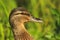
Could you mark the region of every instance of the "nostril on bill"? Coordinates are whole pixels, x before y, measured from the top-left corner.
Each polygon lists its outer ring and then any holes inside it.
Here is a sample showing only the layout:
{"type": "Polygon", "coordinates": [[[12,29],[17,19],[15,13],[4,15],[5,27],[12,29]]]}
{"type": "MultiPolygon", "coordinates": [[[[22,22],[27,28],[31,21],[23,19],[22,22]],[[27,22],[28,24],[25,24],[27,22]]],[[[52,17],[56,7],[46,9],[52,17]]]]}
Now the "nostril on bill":
{"type": "Polygon", "coordinates": [[[39,20],[39,18],[35,18],[35,21],[38,22],[42,22],[44,21],[40,18],[39,20]]]}

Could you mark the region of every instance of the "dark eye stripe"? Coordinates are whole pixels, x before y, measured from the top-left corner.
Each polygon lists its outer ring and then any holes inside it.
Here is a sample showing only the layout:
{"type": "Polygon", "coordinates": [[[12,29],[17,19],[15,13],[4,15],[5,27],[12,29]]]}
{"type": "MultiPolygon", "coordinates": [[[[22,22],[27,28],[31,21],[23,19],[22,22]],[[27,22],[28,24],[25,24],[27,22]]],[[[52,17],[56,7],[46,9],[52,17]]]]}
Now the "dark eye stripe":
{"type": "Polygon", "coordinates": [[[26,14],[24,15],[30,16],[30,14],[26,14]]]}
{"type": "Polygon", "coordinates": [[[22,13],[20,14],[30,16],[30,14],[22,13]]]}
{"type": "Polygon", "coordinates": [[[18,14],[30,16],[30,14],[22,13],[18,13],[14,15],[20,15],[18,14]]]}

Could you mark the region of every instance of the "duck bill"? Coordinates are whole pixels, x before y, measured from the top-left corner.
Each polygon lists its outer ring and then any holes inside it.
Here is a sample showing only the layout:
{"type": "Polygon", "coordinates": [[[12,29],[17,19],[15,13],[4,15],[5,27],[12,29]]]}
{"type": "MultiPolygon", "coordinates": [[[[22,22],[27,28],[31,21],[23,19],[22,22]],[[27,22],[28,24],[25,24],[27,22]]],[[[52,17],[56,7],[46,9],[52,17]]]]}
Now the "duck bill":
{"type": "Polygon", "coordinates": [[[41,18],[40,19],[38,18],[31,17],[30,21],[37,22],[43,23],[41,22],[43,22],[41,18]]]}

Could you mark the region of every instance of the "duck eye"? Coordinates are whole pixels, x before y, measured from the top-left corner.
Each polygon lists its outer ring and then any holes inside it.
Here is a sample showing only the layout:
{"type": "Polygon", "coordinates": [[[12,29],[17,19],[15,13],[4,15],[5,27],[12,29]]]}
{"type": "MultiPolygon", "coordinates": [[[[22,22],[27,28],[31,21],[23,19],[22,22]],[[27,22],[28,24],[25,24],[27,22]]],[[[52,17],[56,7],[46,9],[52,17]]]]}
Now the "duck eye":
{"type": "Polygon", "coordinates": [[[20,14],[23,15],[30,16],[30,14],[22,13],[20,14]]]}
{"type": "Polygon", "coordinates": [[[30,16],[30,14],[26,14],[24,15],[30,16]]]}

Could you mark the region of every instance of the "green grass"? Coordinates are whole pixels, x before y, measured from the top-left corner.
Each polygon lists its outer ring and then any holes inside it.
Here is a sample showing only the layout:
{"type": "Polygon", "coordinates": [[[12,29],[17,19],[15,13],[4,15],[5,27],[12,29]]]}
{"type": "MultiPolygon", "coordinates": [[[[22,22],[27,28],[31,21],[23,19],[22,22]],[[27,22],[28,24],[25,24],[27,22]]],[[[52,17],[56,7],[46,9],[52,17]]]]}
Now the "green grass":
{"type": "MultiPolygon", "coordinates": [[[[27,22],[25,26],[26,26],[27,29],[29,33],[29,31],[35,40],[60,40],[60,32],[59,31],[60,31],[60,18],[59,18],[60,17],[60,2],[59,2],[60,0],[31,0],[30,1],[29,0],[27,1],[28,0],[22,1],[22,4],[21,4],[22,6],[26,7],[27,10],[30,12],[34,17],[36,17],[36,18],[42,18],[44,22],[43,23],[28,22],[28,23],[27,22]],[[24,5],[23,2],[25,3],[24,5]],[[26,2],[25,1],[26,1],[26,2]],[[28,3],[29,2],[29,3],[28,3]],[[27,4],[27,5],[26,5],[27,4]],[[25,5],[26,5],[26,6],[25,5]]],[[[17,0],[0,0],[0,40],[14,40],[13,34],[11,30],[11,26],[9,25],[9,21],[8,20],[9,20],[9,14],[10,14],[11,10],[15,8],[19,5],[15,3],[17,3],[17,0]]],[[[20,1],[21,2],[21,0],[20,1]]]]}

